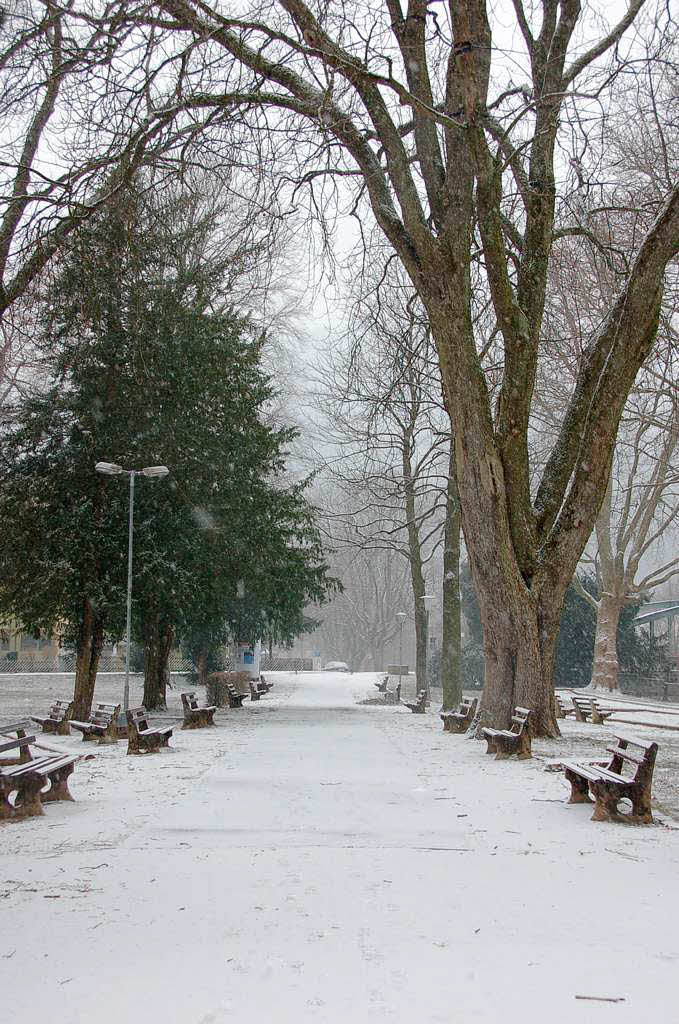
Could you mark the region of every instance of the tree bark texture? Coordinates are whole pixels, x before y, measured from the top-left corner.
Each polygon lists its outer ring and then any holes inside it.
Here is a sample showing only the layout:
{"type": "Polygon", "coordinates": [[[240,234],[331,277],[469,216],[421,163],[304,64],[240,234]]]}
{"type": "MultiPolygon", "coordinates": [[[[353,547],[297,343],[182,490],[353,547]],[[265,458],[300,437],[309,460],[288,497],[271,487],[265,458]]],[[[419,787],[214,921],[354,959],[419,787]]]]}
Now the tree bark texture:
{"type": "Polygon", "coordinates": [[[143,705],[148,710],[160,710],[167,708],[166,692],[170,679],[168,662],[174,638],[174,628],[165,624],[161,624],[157,616],[151,616],[145,640],[144,665],[144,682],[143,705]]]}
{"type": "Polygon", "coordinates": [[[205,686],[207,683],[207,679],[209,674],[208,665],[208,653],[206,649],[202,649],[196,657],[195,665],[197,681],[197,685],[205,686]]]}
{"type": "Polygon", "coordinates": [[[442,706],[444,711],[455,710],[462,698],[461,663],[461,609],[459,571],[460,559],[460,513],[455,474],[454,442],[451,438],[450,458],[448,476],[446,515],[444,538],[442,602],[443,607],[442,620],[441,672],[443,696],[442,706]]]}
{"type": "MultiPolygon", "coordinates": [[[[442,32],[429,31],[431,7],[425,0],[374,8],[386,38],[384,55],[344,46],[356,29],[344,4],[335,22],[319,17],[305,0],[282,0],[273,6],[282,28],[249,22],[247,32],[203,0],[162,0],[157,6],[169,16],[172,30],[190,34],[191,61],[204,49],[211,68],[219,47],[225,53],[225,82],[234,61],[238,71],[236,93],[195,96],[196,106],[235,104],[273,108],[276,125],[282,109],[309,132],[297,153],[327,145],[345,153],[350,173],[358,176],[378,224],[402,262],[426,310],[437,350],[446,401],[456,436],[456,471],[463,529],[483,618],[486,665],[483,717],[492,726],[506,727],[515,702],[531,708],[531,725],[536,734],[557,735],[551,679],[557,630],[565,592],[594,525],[608,479],[620,416],[635,376],[651,351],[656,332],[666,265],[679,251],[679,185],[674,185],[629,265],[627,277],[607,316],[584,338],[574,388],[561,417],[560,430],[534,489],[529,442],[551,250],[559,229],[554,154],[565,97],[577,97],[578,77],[618,43],[641,9],[643,0],[632,0],[612,29],[588,46],[574,46],[583,6],[575,0],[546,0],[538,18],[529,17],[521,3],[512,4],[523,52],[530,117],[509,118],[499,91],[518,92],[510,79],[489,94],[493,41],[487,0],[457,0],[447,6],[452,38],[447,49],[442,32]],[[479,246],[498,346],[497,373],[492,395],[474,334],[470,277],[479,246]]],[[[423,671],[424,581],[413,567],[419,673],[423,671]]],[[[181,56],[176,91],[189,106],[191,87],[181,56]]],[[[317,177],[312,159],[299,169],[299,182],[317,177]]]]}
{"type": "Polygon", "coordinates": [[[412,466],[412,451],[414,422],[407,433],[402,442],[402,473],[404,484],[404,501],[408,543],[409,561],[414,601],[414,611],[416,658],[415,672],[416,680],[416,692],[423,688],[428,691],[427,670],[427,649],[428,639],[426,602],[422,599],[426,593],[420,536],[417,519],[416,496],[416,486],[412,466]]]}
{"type": "Polygon", "coordinates": [[[80,628],[76,653],[75,680],[72,717],[80,721],[87,721],[92,706],[98,666],[103,644],[103,623],[99,618],[91,601],[87,597],[83,601],[82,621],[80,628]]]}
{"type": "Polygon", "coordinates": [[[613,691],[618,690],[619,686],[619,665],[617,649],[617,638],[618,628],[623,602],[617,595],[604,593],[598,602],[592,675],[592,687],[613,691]]]}

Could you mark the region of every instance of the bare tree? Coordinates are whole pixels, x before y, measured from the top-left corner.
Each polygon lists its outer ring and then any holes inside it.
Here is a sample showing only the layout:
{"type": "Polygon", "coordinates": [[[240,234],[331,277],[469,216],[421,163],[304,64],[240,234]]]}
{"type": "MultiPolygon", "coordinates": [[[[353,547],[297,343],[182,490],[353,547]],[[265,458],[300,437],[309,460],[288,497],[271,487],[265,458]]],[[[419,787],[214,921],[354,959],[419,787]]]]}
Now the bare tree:
{"type": "Polygon", "coordinates": [[[603,95],[624,63],[623,39],[643,8],[643,0],[632,0],[622,18],[590,45],[583,42],[590,29],[577,0],[545,0],[532,12],[514,0],[515,29],[524,54],[512,53],[511,72],[493,35],[492,15],[483,0],[456,0],[435,13],[424,0],[413,0],[405,12],[396,0],[380,6],[308,4],[298,0],[244,6],[237,17],[200,0],[170,0],[149,6],[149,24],[175,37],[178,57],[200,85],[184,78],[196,104],[246,109],[251,128],[281,142],[280,165],[296,157],[295,180],[313,183],[339,175],[367,197],[375,218],[404,265],[428,314],[456,436],[456,467],[465,536],[482,611],[486,650],[484,719],[506,724],[513,703],[530,705],[537,733],[558,734],[552,708],[552,669],[563,596],[597,516],[609,474],[618,422],[632,381],[653,346],[665,267],[679,247],[679,185],[667,189],[609,314],[588,339],[575,387],[563,412],[560,433],[533,494],[528,446],[532,398],[539,356],[550,252],[555,238],[584,229],[558,201],[557,146],[568,153],[591,97],[603,95]],[[482,251],[502,355],[497,401],[492,405],[471,316],[471,268],[477,244],[482,251]]]}
{"type": "MultiPolygon", "coordinates": [[[[383,550],[395,551],[409,566],[415,615],[416,674],[421,686],[426,676],[426,611],[424,597],[432,588],[431,559],[443,533],[449,425],[439,397],[440,387],[427,322],[410,288],[381,263],[367,281],[353,283],[359,293],[354,302],[343,349],[336,346],[319,358],[317,393],[326,416],[319,429],[325,451],[338,454],[327,461],[325,473],[344,494],[344,508],[339,518],[342,528],[349,523],[354,545],[368,553],[383,550]]],[[[335,509],[329,515],[329,531],[339,519],[335,509]]]]}
{"type": "MultiPolygon", "coordinates": [[[[588,593],[576,575],[573,579],[582,597],[596,610],[597,620],[592,681],[595,686],[613,690],[618,688],[617,632],[622,608],[637,601],[679,572],[679,559],[660,555],[663,542],[679,515],[679,465],[677,461],[679,433],[679,397],[676,368],[679,267],[669,267],[661,306],[657,342],[633,386],[621,420],[611,474],[590,545],[583,561],[592,563],[598,581],[599,598],[588,593]]],[[[629,268],[628,254],[635,249],[635,238],[648,224],[648,196],[661,197],[679,172],[679,130],[676,123],[663,123],[660,113],[669,94],[673,104],[677,75],[656,79],[647,69],[615,98],[615,106],[625,113],[628,124],[609,133],[606,142],[624,171],[596,190],[596,198],[582,180],[578,202],[593,244],[584,251],[572,242],[561,245],[551,267],[552,296],[547,306],[546,324],[551,335],[551,359],[544,361],[540,402],[542,428],[553,435],[558,426],[552,415],[555,397],[582,357],[583,340],[605,316],[629,268]]]]}
{"type": "Polygon", "coordinates": [[[626,604],[635,602],[679,572],[679,557],[672,554],[667,560],[649,569],[647,559],[679,517],[679,403],[676,397],[654,391],[648,398],[643,414],[638,407],[624,424],[613,473],[595,526],[596,548],[595,565],[600,597],[596,599],[580,587],[580,592],[596,610],[597,619],[592,680],[593,686],[611,690],[618,689],[617,634],[621,611],[626,604]]]}
{"type": "MultiPolygon", "coordinates": [[[[589,230],[569,198],[586,178],[588,140],[607,131],[606,100],[620,73],[647,59],[631,26],[655,49],[650,59],[662,69],[670,34],[661,35],[652,16],[642,20],[650,0],[630,0],[622,17],[591,41],[598,28],[577,0],[543,0],[529,8],[514,0],[510,61],[502,48],[508,32],[486,0],[454,0],[433,10],[426,0],[389,0],[368,6],[356,0],[340,5],[295,0],[243,3],[237,13],[205,0],[166,0],[155,3],[101,5],[100,18],[114,11],[112,23],[138,55],[132,89],[100,92],[116,113],[144,107],[135,129],[146,140],[151,122],[196,134],[197,121],[238,116],[245,161],[260,170],[273,165],[294,196],[306,185],[308,206],[323,218],[354,184],[353,207],[361,217],[364,199],[403,264],[428,315],[456,437],[456,473],[466,542],[482,613],[486,661],[483,720],[505,724],[515,703],[531,706],[536,733],[557,735],[552,696],[554,654],[563,597],[596,519],[609,477],[618,423],[632,382],[653,348],[666,266],[679,250],[679,184],[670,181],[661,195],[649,194],[650,226],[635,239],[633,259],[606,317],[586,337],[574,388],[562,409],[558,437],[535,480],[529,453],[532,405],[540,357],[550,255],[558,239],[574,234],[586,241],[589,230]],[[475,331],[472,310],[472,269],[479,254],[490,293],[495,329],[492,375],[475,331]]],[[[101,30],[88,5],[73,2],[83,25],[101,30]]],[[[136,158],[139,135],[130,131],[125,160],[136,158]]],[[[603,145],[597,172],[609,169],[603,145]]],[[[95,106],[100,126],[107,105],[95,106]]]]}
{"type": "Polygon", "coordinates": [[[408,563],[415,613],[416,675],[422,686],[427,674],[427,614],[424,595],[437,588],[440,563],[434,556],[446,537],[442,592],[444,705],[457,704],[461,695],[459,672],[459,593],[456,585],[455,551],[459,551],[459,510],[449,477],[451,438],[449,418],[442,404],[441,382],[427,317],[402,269],[380,240],[365,253],[365,267],[350,280],[349,325],[345,336],[320,355],[317,375],[321,406],[328,418],[319,426],[323,444],[330,454],[327,471],[346,496],[347,510],[343,516],[354,523],[354,543],[366,550],[394,549],[408,563]]]}
{"type": "Polygon", "coordinates": [[[354,545],[350,526],[345,525],[345,529],[337,532],[335,552],[329,558],[332,573],[343,580],[343,591],[329,603],[323,613],[321,625],[314,634],[314,642],[322,643],[329,656],[346,660],[354,671],[368,667],[376,671],[383,670],[385,649],[393,642],[399,631],[396,612],[411,608],[407,566],[394,550],[364,551],[354,545]]]}

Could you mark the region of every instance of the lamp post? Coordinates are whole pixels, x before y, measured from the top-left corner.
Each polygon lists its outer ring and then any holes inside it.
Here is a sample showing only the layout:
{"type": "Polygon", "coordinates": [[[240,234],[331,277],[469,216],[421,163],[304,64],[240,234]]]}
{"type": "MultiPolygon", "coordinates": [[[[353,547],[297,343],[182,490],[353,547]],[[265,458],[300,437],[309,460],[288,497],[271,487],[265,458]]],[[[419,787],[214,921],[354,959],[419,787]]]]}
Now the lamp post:
{"type": "Polygon", "coordinates": [[[429,702],[429,693],[428,670],[427,666],[428,658],[429,628],[429,610],[430,602],[434,600],[434,595],[428,594],[422,594],[419,599],[423,602],[425,614],[424,617],[424,641],[423,645],[424,655],[423,661],[424,677],[423,686],[420,686],[418,680],[418,689],[425,689],[426,701],[429,702]]]}
{"type": "Polygon", "coordinates": [[[117,464],[99,461],[95,466],[95,471],[105,475],[128,475],[130,483],[129,492],[128,549],[128,567],[127,590],[125,676],[123,706],[123,718],[119,720],[119,724],[127,725],[126,714],[129,707],[129,675],[130,653],[131,621],[132,574],[133,556],[133,524],[134,502],[134,485],[135,477],[141,475],[148,477],[163,477],[169,474],[169,469],[164,465],[146,467],[140,470],[126,470],[117,464]]]}
{"type": "Polygon", "coordinates": [[[402,644],[403,628],[406,617],[407,617],[405,612],[397,612],[395,616],[399,623],[399,670],[398,693],[400,698],[401,687],[402,667],[402,644]]]}

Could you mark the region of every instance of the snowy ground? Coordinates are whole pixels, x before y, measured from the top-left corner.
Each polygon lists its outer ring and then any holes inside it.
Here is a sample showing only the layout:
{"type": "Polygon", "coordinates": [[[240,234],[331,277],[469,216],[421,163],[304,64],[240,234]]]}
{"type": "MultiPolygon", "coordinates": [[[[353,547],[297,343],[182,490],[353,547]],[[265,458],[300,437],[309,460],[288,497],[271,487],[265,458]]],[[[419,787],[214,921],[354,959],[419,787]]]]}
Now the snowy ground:
{"type": "MultiPolygon", "coordinates": [[[[126,758],[126,745],[88,747],[97,757],[79,764],[71,780],[76,803],[47,805],[45,817],[0,825],[0,1001],[13,1024],[49,1019],[58,1024],[156,1024],[216,1024],[409,1022],[558,1024],[679,1019],[679,946],[677,942],[679,818],[670,780],[679,758],[679,732],[642,729],[661,743],[656,792],[666,824],[639,828],[591,822],[589,806],[567,806],[563,777],[544,771],[544,760],[570,753],[599,753],[616,724],[598,727],[566,721],[562,740],[535,742],[532,762],[495,762],[477,742],[442,733],[437,715],[413,716],[403,708],[360,706],[355,701],[374,693],[374,675],[274,674],[275,687],[261,702],[217,714],[217,729],[174,733],[172,752],[126,758]],[[606,1003],[576,996],[624,999],[606,1003]]],[[[0,722],[27,713],[25,682],[0,678],[0,722]]],[[[30,709],[42,710],[57,693],[46,680],[31,684],[30,709]]],[[[97,698],[119,694],[120,679],[101,677],[97,698]]],[[[68,749],[82,749],[74,736],[48,741],[68,749]]]]}

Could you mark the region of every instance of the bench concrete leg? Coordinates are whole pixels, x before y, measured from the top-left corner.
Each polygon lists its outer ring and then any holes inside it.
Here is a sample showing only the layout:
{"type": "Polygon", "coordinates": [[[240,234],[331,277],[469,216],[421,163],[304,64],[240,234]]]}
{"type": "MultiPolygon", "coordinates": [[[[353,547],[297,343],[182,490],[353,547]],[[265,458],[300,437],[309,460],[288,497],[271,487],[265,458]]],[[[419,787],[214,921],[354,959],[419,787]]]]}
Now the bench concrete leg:
{"type": "Polygon", "coordinates": [[[71,764],[57,770],[52,775],[50,788],[45,792],[40,795],[43,803],[58,801],[75,801],[68,787],[68,779],[75,766],[71,764]]]}
{"type": "Polygon", "coordinates": [[[627,824],[654,824],[650,805],[650,794],[644,792],[635,787],[619,787],[615,783],[597,782],[592,786],[596,799],[592,820],[601,821],[612,821],[627,824]],[[632,804],[632,813],[621,813],[618,808],[621,799],[628,799],[632,804]]]}
{"type": "Polygon", "coordinates": [[[517,758],[520,760],[532,758],[531,739],[529,733],[524,729],[520,735],[518,743],[517,758]]]}
{"type": "Polygon", "coordinates": [[[142,755],[155,753],[160,751],[160,742],[158,737],[153,740],[146,739],[139,741],[136,745],[128,742],[128,754],[142,755]]]}
{"type": "Polygon", "coordinates": [[[487,745],[486,754],[492,754],[497,753],[497,748],[496,744],[494,740],[487,737],[483,737],[486,739],[487,745]]]}
{"type": "Polygon", "coordinates": [[[632,815],[634,821],[643,824],[653,824],[654,820],[651,812],[650,799],[643,794],[637,797],[632,799],[633,810],[632,815]]]}
{"type": "Polygon", "coordinates": [[[14,809],[8,798],[8,794],[4,789],[0,793],[0,821],[8,820],[14,816],[14,809]]]}
{"type": "Polygon", "coordinates": [[[571,785],[571,793],[568,802],[573,804],[578,803],[592,803],[591,799],[589,795],[589,784],[587,780],[579,776],[566,771],[566,777],[571,785]]]}
{"type": "Polygon", "coordinates": [[[595,796],[595,805],[591,820],[596,821],[616,821],[625,820],[618,814],[618,803],[621,798],[619,794],[611,792],[607,787],[593,787],[593,791],[595,796]]]}
{"type": "Polygon", "coordinates": [[[43,779],[36,775],[29,775],[22,778],[20,785],[21,787],[17,793],[12,816],[20,819],[35,816],[40,816],[44,814],[41,798],[41,789],[43,785],[43,779]]]}

